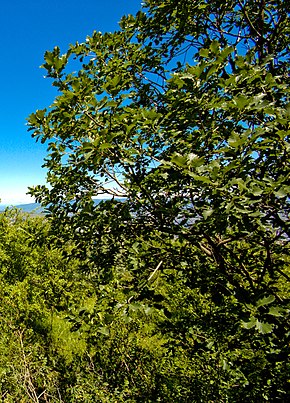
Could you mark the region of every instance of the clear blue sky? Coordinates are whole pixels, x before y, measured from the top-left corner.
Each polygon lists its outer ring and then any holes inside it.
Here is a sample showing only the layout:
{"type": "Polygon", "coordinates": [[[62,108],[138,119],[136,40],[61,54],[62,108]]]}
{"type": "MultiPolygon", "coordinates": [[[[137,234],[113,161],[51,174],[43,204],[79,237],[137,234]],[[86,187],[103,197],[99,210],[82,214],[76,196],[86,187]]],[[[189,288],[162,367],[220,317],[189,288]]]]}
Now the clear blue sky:
{"type": "Polygon", "coordinates": [[[19,204],[33,201],[26,196],[28,186],[45,183],[45,173],[41,166],[46,153],[45,146],[37,143],[32,139],[25,125],[29,114],[50,105],[55,97],[55,90],[51,85],[51,80],[42,78],[46,71],[39,68],[43,61],[43,55],[46,50],[52,50],[54,46],[59,46],[62,53],[65,53],[70,43],[85,41],[86,36],[90,34],[95,30],[104,32],[118,30],[118,23],[123,14],[134,14],[140,9],[141,0],[8,0],[2,0],[0,15],[1,60],[0,65],[1,92],[0,103],[0,199],[2,204],[19,204]]]}

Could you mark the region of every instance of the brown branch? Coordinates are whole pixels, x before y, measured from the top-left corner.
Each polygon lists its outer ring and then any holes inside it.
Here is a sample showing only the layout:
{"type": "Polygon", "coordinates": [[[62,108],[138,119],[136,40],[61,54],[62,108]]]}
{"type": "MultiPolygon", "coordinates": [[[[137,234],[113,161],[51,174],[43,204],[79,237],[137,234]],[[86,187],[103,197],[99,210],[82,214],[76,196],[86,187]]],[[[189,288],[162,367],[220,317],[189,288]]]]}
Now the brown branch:
{"type": "Polygon", "coordinates": [[[89,114],[86,110],[83,110],[83,112],[96,126],[102,128],[103,130],[104,126],[105,125],[102,125],[98,122],[97,122],[93,116],[89,114]]]}
{"type": "MultiPolygon", "coordinates": [[[[203,235],[208,242],[212,249],[216,262],[219,266],[221,269],[223,274],[226,275],[231,278],[232,281],[235,281],[232,283],[236,286],[239,284],[233,277],[226,269],[226,267],[230,268],[233,272],[237,272],[237,269],[231,264],[224,259],[218,246],[211,238],[208,234],[203,235]]],[[[253,279],[251,277],[249,273],[244,266],[240,260],[234,254],[234,258],[238,261],[240,269],[243,272],[247,279],[251,288],[254,289],[253,279]]],[[[226,248],[229,252],[233,255],[233,252],[226,248]]],[[[240,288],[240,286],[237,287],[240,288]]]]}
{"type": "Polygon", "coordinates": [[[104,172],[106,173],[109,178],[110,178],[115,182],[116,182],[119,187],[124,190],[125,194],[124,195],[128,194],[127,193],[127,190],[125,186],[119,181],[114,173],[110,173],[107,167],[105,169],[104,167],[104,172]]]}
{"type": "Polygon", "coordinates": [[[33,383],[31,374],[27,360],[23,343],[23,331],[19,331],[16,333],[18,333],[20,344],[23,359],[24,369],[24,385],[23,385],[26,391],[26,392],[31,400],[36,403],[39,403],[39,397],[40,397],[47,391],[44,391],[38,396],[36,392],[36,388],[33,383]]]}
{"type": "Polygon", "coordinates": [[[250,18],[249,17],[249,16],[245,7],[241,2],[242,1],[238,0],[238,2],[243,13],[245,18],[246,18],[246,19],[252,30],[256,33],[258,37],[262,37],[261,36],[260,32],[257,31],[252,22],[250,18]]]}

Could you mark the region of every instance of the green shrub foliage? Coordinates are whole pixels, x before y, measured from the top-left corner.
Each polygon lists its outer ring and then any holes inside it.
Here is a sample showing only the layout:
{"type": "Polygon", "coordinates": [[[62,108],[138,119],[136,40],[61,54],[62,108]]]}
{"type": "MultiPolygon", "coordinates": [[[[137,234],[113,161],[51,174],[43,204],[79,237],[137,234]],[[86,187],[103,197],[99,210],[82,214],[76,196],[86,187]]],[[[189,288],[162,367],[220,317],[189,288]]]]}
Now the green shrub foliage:
{"type": "Polygon", "coordinates": [[[1,229],[3,292],[1,298],[15,304],[12,310],[4,303],[6,332],[2,338],[11,338],[10,356],[23,356],[18,367],[9,366],[5,355],[1,364],[4,372],[12,374],[10,386],[1,381],[8,400],[12,392],[12,380],[26,376],[23,386],[27,394],[34,392],[39,400],[80,402],[240,402],[285,401],[289,382],[289,163],[289,1],[201,1],[147,0],[136,16],[122,17],[119,32],[101,34],[95,31],[84,43],[72,45],[63,56],[57,47],[45,53],[44,69],[60,92],[50,108],[37,111],[29,117],[30,130],[35,138],[48,145],[48,155],[44,162],[49,186],[36,186],[30,192],[47,210],[45,221],[3,221],[9,230],[1,229]],[[110,196],[98,205],[92,198],[110,196]],[[33,242],[33,254],[26,254],[33,242]]]}

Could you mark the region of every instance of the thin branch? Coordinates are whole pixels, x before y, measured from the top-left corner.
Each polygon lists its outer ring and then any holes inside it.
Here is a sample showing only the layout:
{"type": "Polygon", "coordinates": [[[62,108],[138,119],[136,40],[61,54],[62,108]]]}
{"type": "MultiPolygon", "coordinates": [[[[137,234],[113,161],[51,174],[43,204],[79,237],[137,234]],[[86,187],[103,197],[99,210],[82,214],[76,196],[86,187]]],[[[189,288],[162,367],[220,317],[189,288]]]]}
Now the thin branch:
{"type": "MultiPolygon", "coordinates": [[[[38,403],[39,403],[39,397],[36,392],[36,389],[33,383],[32,378],[27,360],[23,343],[23,331],[18,331],[18,333],[23,360],[25,373],[24,374],[24,387],[29,397],[33,402],[38,403]]],[[[45,391],[41,394],[42,395],[45,391]]]]}
{"type": "Polygon", "coordinates": [[[163,262],[162,259],[158,264],[157,266],[151,274],[147,280],[147,284],[151,279],[152,281],[152,279],[157,271],[158,271],[161,266],[163,262]]]}
{"type": "Polygon", "coordinates": [[[105,125],[102,125],[98,122],[97,122],[93,116],[89,114],[86,110],[83,110],[83,113],[92,121],[93,121],[96,126],[102,128],[103,130],[104,126],[105,125]]]}
{"type": "Polygon", "coordinates": [[[107,168],[107,166],[104,170],[105,173],[114,181],[118,184],[120,188],[122,188],[127,194],[127,190],[126,188],[117,178],[114,174],[111,174],[107,168]]]}
{"type": "Polygon", "coordinates": [[[246,18],[246,19],[252,30],[256,33],[259,38],[261,37],[261,36],[260,32],[257,31],[252,22],[250,18],[249,17],[249,16],[245,7],[241,2],[242,1],[238,0],[238,2],[243,13],[245,18],[246,18]]]}

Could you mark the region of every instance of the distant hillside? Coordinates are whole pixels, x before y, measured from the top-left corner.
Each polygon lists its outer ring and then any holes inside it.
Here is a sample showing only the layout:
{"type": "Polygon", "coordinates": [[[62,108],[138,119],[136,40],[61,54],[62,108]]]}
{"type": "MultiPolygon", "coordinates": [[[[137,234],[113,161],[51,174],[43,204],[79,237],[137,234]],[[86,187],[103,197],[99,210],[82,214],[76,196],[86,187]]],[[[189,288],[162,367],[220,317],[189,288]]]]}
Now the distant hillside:
{"type": "Polygon", "coordinates": [[[36,212],[38,213],[42,211],[43,209],[39,203],[26,203],[28,204],[14,205],[8,205],[0,204],[0,211],[4,211],[7,207],[10,208],[16,207],[17,208],[22,210],[27,213],[36,212]]]}
{"type": "Polygon", "coordinates": [[[23,204],[15,206],[17,208],[23,210],[23,212],[29,213],[34,212],[40,213],[43,209],[39,203],[29,203],[27,204],[23,204]]]}
{"type": "MultiPolygon", "coordinates": [[[[14,206],[10,205],[1,205],[0,203],[0,212],[5,210],[8,207],[15,207],[22,210],[23,212],[28,213],[34,213],[39,214],[43,212],[44,210],[39,203],[29,203],[25,204],[22,204],[14,206]]],[[[95,199],[94,201],[96,205],[98,204],[105,199],[95,199]]],[[[119,199],[121,201],[125,199],[119,199]]]]}

